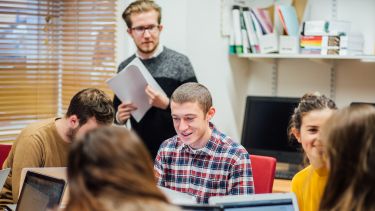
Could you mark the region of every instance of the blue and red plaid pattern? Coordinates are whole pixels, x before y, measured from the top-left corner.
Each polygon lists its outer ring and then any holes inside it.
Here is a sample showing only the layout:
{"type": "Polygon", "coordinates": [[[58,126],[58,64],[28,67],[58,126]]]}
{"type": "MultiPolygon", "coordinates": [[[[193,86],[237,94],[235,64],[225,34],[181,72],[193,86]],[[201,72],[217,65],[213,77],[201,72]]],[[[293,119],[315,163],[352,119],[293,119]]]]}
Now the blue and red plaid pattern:
{"type": "Polygon", "coordinates": [[[179,139],[177,135],[163,142],[159,150],[156,158],[154,167],[156,176],[158,180],[158,185],[164,187],[181,192],[189,194],[196,197],[198,203],[207,203],[210,196],[235,195],[254,194],[254,188],[250,158],[248,153],[243,146],[235,142],[230,138],[216,129],[214,125],[210,122],[210,127],[212,131],[211,137],[204,148],[195,150],[185,144],[179,139]]]}

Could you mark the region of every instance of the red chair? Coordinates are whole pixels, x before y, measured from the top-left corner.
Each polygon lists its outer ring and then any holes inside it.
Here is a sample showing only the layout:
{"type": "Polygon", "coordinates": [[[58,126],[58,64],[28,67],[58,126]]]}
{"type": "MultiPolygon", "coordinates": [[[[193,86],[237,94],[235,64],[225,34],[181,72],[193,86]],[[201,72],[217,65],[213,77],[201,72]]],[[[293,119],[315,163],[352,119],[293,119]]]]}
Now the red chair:
{"type": "Polygon", "coordinates": [[[11,149],[12,145],[0,144],[0,169],[2,169],[3,164],[7,157],[11,149]]]}
{"type": "Polygon", "coordinates": [[[257,194],[264,193],[272,193],[273,184],[275,175],[276,163],[276,159],[272,157],[256,155],[250,155],[250,157],[254,182],[255,193],[257,194]]]}

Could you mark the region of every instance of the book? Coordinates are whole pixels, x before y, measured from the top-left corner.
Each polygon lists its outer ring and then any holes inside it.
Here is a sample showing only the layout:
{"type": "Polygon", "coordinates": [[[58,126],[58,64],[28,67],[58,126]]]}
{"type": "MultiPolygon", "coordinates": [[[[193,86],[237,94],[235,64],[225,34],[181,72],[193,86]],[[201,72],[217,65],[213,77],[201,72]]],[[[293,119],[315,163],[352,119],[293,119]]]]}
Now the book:
{"type": "Polygon", "coordinates": [[[303,24],[302,30],[302,34],[306,36],[313,35],[311,36],[318,35],[346,35],[350,33],[350,22],[347,21],[333,20],[328,21],[324,20],[313,20],[309,21],[305,21],[303,24]]]}
{"type": "Polygon", "coordinates": [[[243,52],[242,36],[241,25],[240,18],[241,20],[240,13],[240,6],[236,5],[235,4],[232,8],[232,16],[234,36],[235,54],[242,54],[243,52]]]}
{"type": "Polygon", "coordinates": [[[248,7],[244,7],[243,10],[243,15],[245,23],[246,30],[248,37],[250,45],[251,52],[254,53],[259,53],[259,44],[257,36],[255,31],[255,27],[253,21],[251,17],[250,9],[248,7]]]}
{"type": "Polygon", "coordinates": [[[278,14],[284,29],[286,33],[286,35],[294,36],[298,36],[299,32],[299,25],[297,16],[296,11],[294,7],[289,5],[277,5],[276,8],[278,12],[278,14]]]}

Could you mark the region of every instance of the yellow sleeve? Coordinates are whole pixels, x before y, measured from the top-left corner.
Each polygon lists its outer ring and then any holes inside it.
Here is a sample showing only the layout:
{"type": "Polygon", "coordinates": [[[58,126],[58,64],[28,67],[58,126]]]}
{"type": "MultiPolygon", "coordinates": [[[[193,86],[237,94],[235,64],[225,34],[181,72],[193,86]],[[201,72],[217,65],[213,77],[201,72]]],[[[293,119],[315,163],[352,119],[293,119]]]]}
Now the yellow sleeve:
{"type": "Polygon", "coordinates": [[[43,146],[36,136],[31,135],[26,136],[20,136],[18,139],[18,143],[14,153],[14,156],[12,170],[12,191],[13,201],[17,203],[18,199],[20,184],[21,172],[23,168],[30,167],[39,167],[43,166],[43,146]]]}
{"type": "Polygon", "coordinates": [[[303,211],[303,207],[302,186],[301,184],[302,180],[301,175],[297,173],[293,178],[291,184],[291,192],[293,192],[296,196],[298,202],[299,210],[302,211],[303,211]]]}

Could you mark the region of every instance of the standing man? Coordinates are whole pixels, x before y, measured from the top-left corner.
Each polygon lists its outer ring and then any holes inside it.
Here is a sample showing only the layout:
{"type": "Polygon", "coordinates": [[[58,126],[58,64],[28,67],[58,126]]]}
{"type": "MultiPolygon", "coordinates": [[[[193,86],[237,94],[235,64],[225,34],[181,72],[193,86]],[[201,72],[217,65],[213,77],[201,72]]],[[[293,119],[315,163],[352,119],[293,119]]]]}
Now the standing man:
{"type": "Polygon", "coordinates": [[[177,135],[163,142],[160,148],[155,161],[154,167],[158,181],[158,185],[170,189],[188,194],[196,197],[198,203],[207,203],[210,196],[236,195],[244,195],[254,193],[254,188],[250,157],[245,148],[218,130],[210,121],[215,114],[215,110],[212,106],[212,98],[207,88],[200,84],[196,83],[185,83],[176,89],[171,98],[171,107],[173,122],[177,135]]]}
{"type": "Polygon", "coordinates": [[[102,91],[97,89],[88,88],[77,93],[71,100],[66,114],[64,118],[53,118],[31,124],[24,129],[20,133],[3,165],[3,168],[11,168],[11,171],[1,192],[0,197],[0,205],[17,203],[18,199],[21,172],[23,168],[30,167],[66,167],[68,162],[67,158],[70,145],[75,138],[83,136],[88,131],[103,125],[109,125],[113,123],[114,115],[114,110],[111,99],[102,91]]]}
{"type": "Polygon", "coordinates": [[[149,102],[152,106],[139,123],[131,116],[130,112],[138,108],[131,102],[121,102],[115,95],[114,100],[114,106],[116,110],[116,122],[119,124],[125,124],[129,118],[131,125],[144,142],[150,151],[154,159],[161,142],[174,135],[175,133],[170,115],[169,98],[175,89],[182,84],[188,82],[197,82],[192,65],[187,57],[166,47],[159,45],[159,40],[160,34],[163,29],[163,25],[161,25],[161,9],[155,2],[148,0],[140,0],[132,3],[123,12],[122,16],[128,27],[127,32],[132,38],[137,48],[136,53],[121,63],[118,69],[118,73],[131,62],[134,58],[138,57],[142,62],[166,94],[166,96],[156,91],[153,87],[149,86],[145,87],[145,92],[149,98],[149,102]]]}

